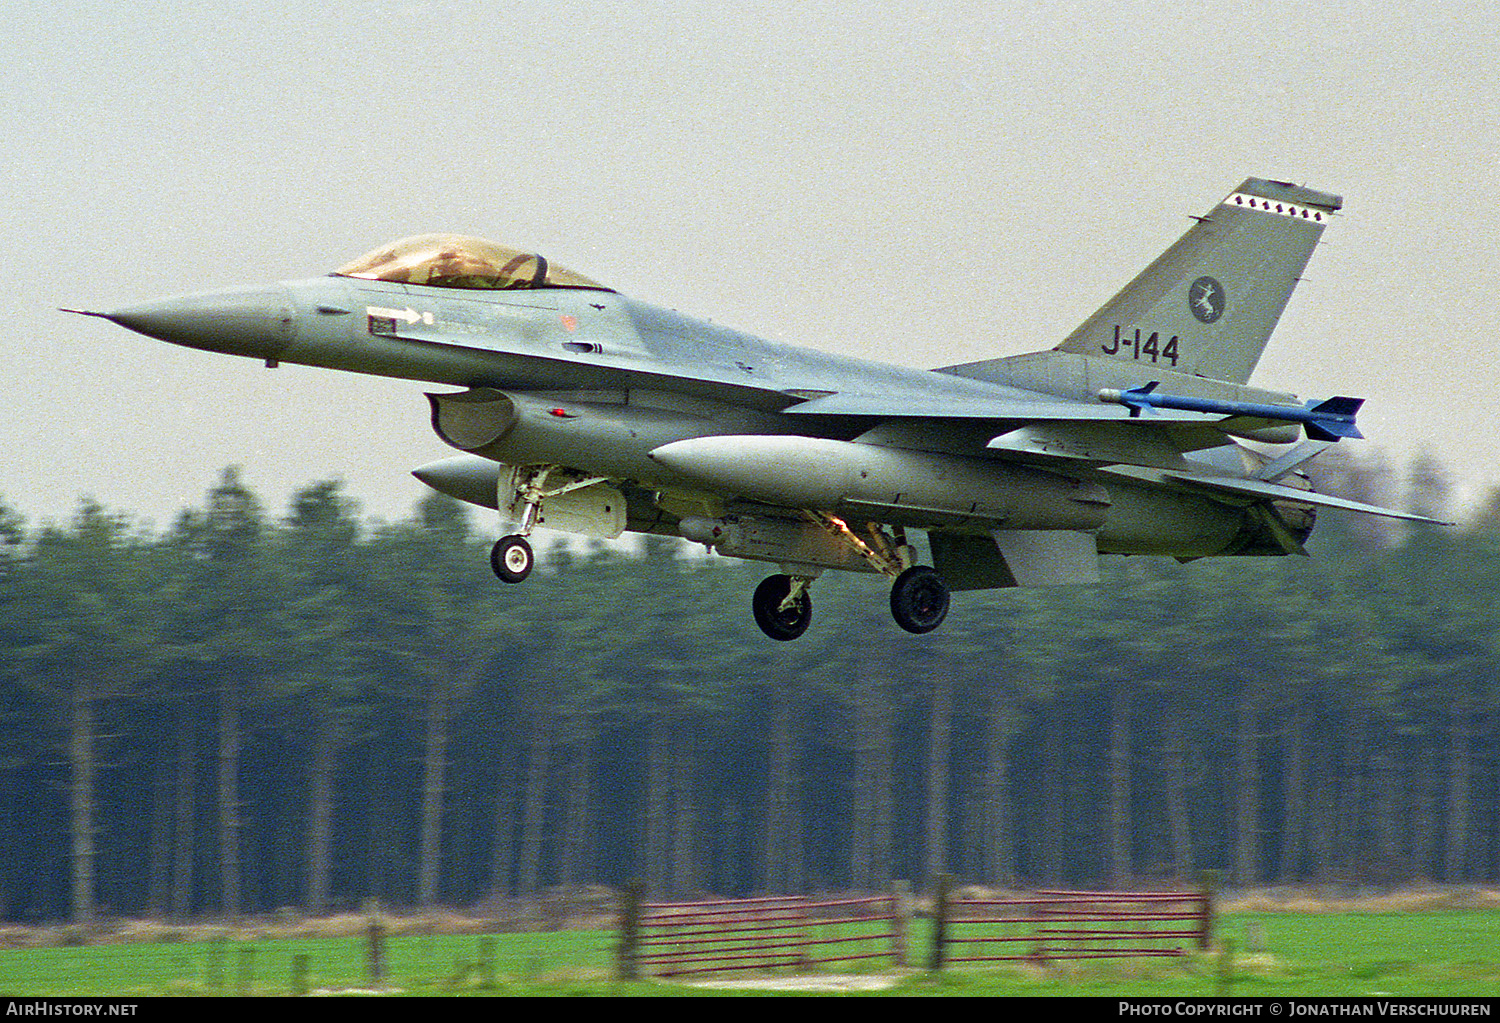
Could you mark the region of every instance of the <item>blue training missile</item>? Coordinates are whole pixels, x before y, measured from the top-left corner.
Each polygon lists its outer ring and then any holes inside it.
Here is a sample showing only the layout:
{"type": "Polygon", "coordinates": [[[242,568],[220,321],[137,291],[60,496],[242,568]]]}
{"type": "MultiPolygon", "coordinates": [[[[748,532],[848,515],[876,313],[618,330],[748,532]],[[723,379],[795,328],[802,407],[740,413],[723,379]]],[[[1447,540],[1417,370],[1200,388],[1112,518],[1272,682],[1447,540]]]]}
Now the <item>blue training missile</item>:
{"type": "Polygon", "coordinates": [[[1208,399],[1155,393],[1158,380],[1145,385],[1127,390],[1103,389],[1099,392],[1099,400],[1126,405],[1134,417],[1151,413],[1154,408],[1174,409],[1232,416],[1242,416],[1301,423],[1310,439],[1336,442],[1342,438],[1363,438],[1356,424],[1356,416],[1365,399],[1337,396],[1320,401],[1310,400],[1304,407],[1208,399]]]}

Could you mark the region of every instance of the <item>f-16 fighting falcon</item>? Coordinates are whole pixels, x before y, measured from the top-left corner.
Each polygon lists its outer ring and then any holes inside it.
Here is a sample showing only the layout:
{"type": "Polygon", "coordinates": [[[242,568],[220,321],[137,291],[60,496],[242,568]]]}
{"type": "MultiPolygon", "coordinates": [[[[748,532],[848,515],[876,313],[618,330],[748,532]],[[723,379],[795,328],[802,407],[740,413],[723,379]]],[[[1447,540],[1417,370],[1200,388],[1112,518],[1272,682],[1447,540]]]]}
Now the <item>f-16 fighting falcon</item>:
{"type": "Polygon", "coordinates": [[[458,389],[428,394],[434,431],[460,454],[415,469],[415,476],[437,491],[499,512],[508,533],[492,547],[492,569],[506,583],[521,583],[535,565],[528,537],[537,526],[611,539],[629,530],[683,537],[725,555],[775,564],[750,601],[758,625],[776,641],[802,636],[811,619],[810,586],[826,569],[882,573],[891,579],[890,608],[898,625],[916,634],[942,623],[953,591],[1095,583],[1100,554],[1200,557],[1303,554],[1318,506],[1418,518],[1312,491],[1300,468],[1333,442],[1361,436],[1354,421],[1362,400],[1339,396],[1309,402],[1247,382],[1340,197],[1279,181],[1248,179],[1054,349],[928,370],[909,369],[774,343],[639,302],[543,257],[470,237],[434,233],[394,242],[317,279],[188,295],[94,315],[160,340],[219,353],[423,381],[458,389]],[[926,533],[931,564],[918,564],[918,532],[926,533]]]}

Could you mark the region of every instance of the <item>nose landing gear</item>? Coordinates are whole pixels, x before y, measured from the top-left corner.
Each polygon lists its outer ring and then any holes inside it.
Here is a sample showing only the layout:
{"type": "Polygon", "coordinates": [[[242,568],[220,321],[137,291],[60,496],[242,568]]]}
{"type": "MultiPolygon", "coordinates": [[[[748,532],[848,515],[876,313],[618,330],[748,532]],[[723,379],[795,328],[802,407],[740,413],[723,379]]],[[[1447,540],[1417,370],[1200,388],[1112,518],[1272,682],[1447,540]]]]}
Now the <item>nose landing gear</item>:
{"type": "Polygon", "coordinates": [[[520,532],[502,537],[493,547],[491,553],[491,567],[498,578],[507,583],[520,583],[531,573],[535,561],[533,550],[527,539],[539,519],[544,500],[603,482],[605,478],[589,476],[554,465],[539,465],[517,470],[514,493],[509,503],[510,513],[519,510],[520,532]],[[554,472],[563,480],[562,484],[549,489],[546,483],[554,472]]]}

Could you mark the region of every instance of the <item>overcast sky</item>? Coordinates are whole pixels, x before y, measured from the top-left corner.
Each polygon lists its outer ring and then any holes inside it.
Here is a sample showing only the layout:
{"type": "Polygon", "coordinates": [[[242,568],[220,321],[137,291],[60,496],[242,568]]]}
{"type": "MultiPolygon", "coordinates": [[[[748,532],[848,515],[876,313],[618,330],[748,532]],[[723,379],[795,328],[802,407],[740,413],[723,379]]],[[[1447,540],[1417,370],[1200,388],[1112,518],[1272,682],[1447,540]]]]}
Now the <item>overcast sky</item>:
{"type": "Polygon", "coordinates": [[[165,294],[317,276],[394,237],[445,229],[528,248],[634,296],[784,342],[926,367],[1050,348],[1248,175],[1291,180],[1345,196],[1345,213],[1328,230],[1252,382],[1310,397],[1366,396],[1359,450],[1403,463],[1428,444],[1470,494],[1500,483],[1496,288],[1500,225],[1500,17],[1494,4],[1345,0],[1310,3],[972,3],[498,2],[63,2],[8,5],[1,71],[0,217],[5,412],[0,417],[0,497],[32,519],[68,516],[82,493],[165,525],[179,507],[200,503],[222,467],[235,463],[276,514],[299,485],[338,475],[371,516],[402,517],[422,492],[409,469],[450,453],[431,432],[421,385],[191,352],[55,310],[60,305],[107,310],[165,294]]]}

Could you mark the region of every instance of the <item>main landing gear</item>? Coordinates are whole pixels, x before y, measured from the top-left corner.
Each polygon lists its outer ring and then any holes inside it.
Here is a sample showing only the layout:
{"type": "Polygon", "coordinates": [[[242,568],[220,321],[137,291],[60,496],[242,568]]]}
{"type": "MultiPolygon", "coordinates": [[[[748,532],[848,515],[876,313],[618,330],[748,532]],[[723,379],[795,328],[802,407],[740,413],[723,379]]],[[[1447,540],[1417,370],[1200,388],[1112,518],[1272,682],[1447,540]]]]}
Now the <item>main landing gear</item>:
{"type": "MultiPolygon", "coordinates": [[[[807,514],[849,543],[875,568],[893,579],[889,602],[892,614],[900,628],[914,634],[924,634],[937,628],[945,618],[950,606],[950,590],[943,578],[931,567],[914,565],[912,548],[906,543],[904,531],[897,527],[895,537],[889,536],[875,524],[865,525],[866,538],[858,535],[842,519],[820,513],[807,514]]],[[[816,574],[816,569],[812,575],[772,575],[756,588],[752,601],[755,620],[765,634],[774,640],[785,641],[801,637],[811,621],[811,600],[808,589],[816,574]]]]}
{"type": "Polygon", "coordinates": [[[799,637],[806,631],[811,619],[811,599],[807,589],[812,579],[779,574],[768,577],[759,584],[752,598],[752,606],[756,623],[768,637],[779,641],[788,641],[799,637]]]}
{"type": "Polygon", "coordinates": [[[893,583],[890,598],[891,611],[897,623],[902,629],[915,634],[924,634],[937,628],[945,618],[950,606],[950,591],[943,579],[932,567],[914,566],[904,570],[893,583]]]}
{"type": "MultiPolygon", "coordinates": [[[[767,577],[757,588],[751,601],[756,623],[767,636],[778,641],[787,641],[801,637],[811,622],[810,578],[780,574],[767,577]]],[[[890,601],[892,616],[901,628],[913,634],[924,634],[937,628],[945,618],[950,606],[950,591],[943,579],[934,569],[926,566],[912,566],[899,573],[892,587],[890,601]]]]}

